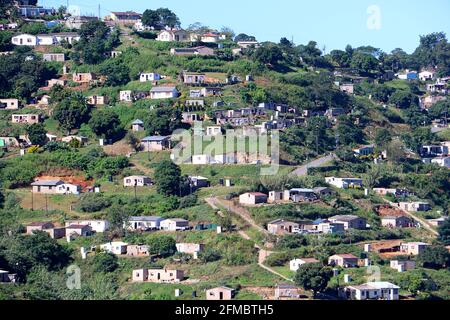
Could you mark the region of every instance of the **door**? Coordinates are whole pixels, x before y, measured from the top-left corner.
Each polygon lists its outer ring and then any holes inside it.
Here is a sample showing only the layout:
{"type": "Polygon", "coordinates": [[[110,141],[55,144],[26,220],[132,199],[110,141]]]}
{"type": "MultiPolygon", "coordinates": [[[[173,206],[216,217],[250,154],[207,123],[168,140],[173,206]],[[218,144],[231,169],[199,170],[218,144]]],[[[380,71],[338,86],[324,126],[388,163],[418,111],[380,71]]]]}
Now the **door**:
{"type": "Polygon", "coordinates": [[[220,292],[219,295],[219,300],[223,300],[223,292],[220,292]]]}

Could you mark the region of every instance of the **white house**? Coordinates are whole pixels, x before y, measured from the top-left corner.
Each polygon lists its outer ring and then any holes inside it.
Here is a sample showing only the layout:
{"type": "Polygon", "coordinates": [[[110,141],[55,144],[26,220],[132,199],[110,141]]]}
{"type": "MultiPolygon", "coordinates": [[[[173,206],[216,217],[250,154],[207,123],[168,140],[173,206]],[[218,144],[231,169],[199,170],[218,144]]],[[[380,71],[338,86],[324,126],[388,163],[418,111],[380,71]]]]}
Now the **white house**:
{"type": "Polygon", "coordinates": [[[448,157],[440,157],[432,159],[431,162],[432,163],[436,164],[442,167],[450,168],[450,156],[446,156],[448,157]]]}
{"type": "Polygon", "coordinates": [[[349,286],[345,287],[343,293],[344,297],[350,300],[399,300],[399,287],[394,284],[387,282],[369,282],[364,284],[360,285],[349,286]]]}
{"type": "Polygon", "coordinates": [[[130,90],[123,90],[119,92],[119,100],[125,102],[132,102],[132,91],[130,90]]]}
{"type": "Polygon", "coordinates": [[[356,188],[361,188],[362,186],[362,179],[356,178],[342,178],[330,177],[326,177],[325,179],[326,183],[327,183],[341,189],[356,188]]]}
{"type": "Polygon", "coordinates": [[[11,40],[13,45],[19,45],[36,46],[38,42],[38,40],[36,36],[35,35],[25,34],[21,34],[14,36],[11,40]]]}
{"type": "Polygon", "coordinates": [[[416,265],[416,261],[412,260],[406,260],[402,261],[396,260],[391,260],[390,263],[390,268],[395,269],[399,272],[404,272],[408,270],[415,269],[416,265]]]}
{"type": "Polygon", "coordinates": [[[124,228],[126,228],[131,231],[139,231],[156,230],[160,228],[160,223],[165,219],[161,217],[157,216],[133,216],[129,217],[127,222],[124,223],[124,228]]]}
{"type": "Polygon", "coordinates": [[[168,42],[173,41],[180,42],[189,41],[190,39],[189,35],[186,31],[182,30],[162,30],[158,35],[156,39],[158,41],[168,42]]]}
{"type": "Polygon", "coordinates": [[[239,196],[239,203],[245,205],[254,205],[263,203],[267,203],[268,197],[266,194],[259,192],[249,192],[243,194],[239,196]]]}
{"type": "Polygon", "coordinates": [[[293,271],[297,271],[301,265],[311,263],[319,263],[319,261],[317,259],[313,258],[297,258],[299,259],[294,259],[290,261],[290,270],[293,271]]]}
{"type": "Polygon", "coordinates": [[[56,193],[59,194],[71,194],[78,195],[80,194],[82,189],[80,185],[72,184],[68,183],[64,183],[57,186],[56,187],[56,193]]]}
{"type": "Polygon", "coordinates": [[[79,41],[80,37],[77,33],[69,32],[64,32],[60,33],[40,34],[37,35],[21,34],[14,36],[11,40],[13,45],[39,46],[37,45],[46,46],[60,44],[64,41],[69,42],[67,43],[72,44],[76,41],[79,41]]]}
{"type": "Polygon", "coordinates": [[[416,212],[423,211],[427,211],[431,210],[431,205],[429,204],[430,203],[417,201],[418,202],[402,202],[398,203],[398,207],[403,210],[407,211],[416,212]]]}
{"type": "Polygon", "coordinates": [[[156,86],[158,87],[153,87],[150,91],[150,95],[151,99],[164,99],[177,98],[179,94],[179,93],[175,86],[156,86]]]}
{"type": "Polygon", "coordinates": [[[100,249],[107,252],[117,255],[122,255],[127,253],[127,249],[128,243],[117,241],[119,242],[111,242],[100,245],[100,249]]]}
{"type": "Polygon", "coordinates": [[[0,110],[12,110],[19,109],[19,100],[17,99],[0,99],[0,110]]]}
{"type": "Polygon", "coordinates": [[[426,70],[425,70],[419,73],[419,79],[422,81],[426,81],[433,80],[435,76],[435,72],[426,70]]]}
{"type": "Polygon", "coordinates": [[[146,176],[127,176],[129,177],[125,177],[123,183],[124,187],[134,187],[136,186],[141,187],[148,186],[152,185],[152,182],[150,178],[146,176]]]}
{"type": "Polygon", "coordinates": [[[161,79],[161,75],[157,73],[141,73],[140,76],[140,82],[157,81],[161,79]]]}
{"type": "Polygon", "coordinates": [[[189,221],[184,219],[178,218],[170,218],[172,219],[167,219],[160,222],[160,228],[161,230],[170,231],[181,231],[188,230],[189,228],[189,221]]]}
{"type": "Polygon", "coordinates": [[[221,126],[210,126],[206,127],[206,136],[215,136],[220,135],[222,134],[221,130],[221,126]]]}
{"type": "Polygon", "coordinates": [[[92,230],[98,233],[102,233],[108,230],[109,230],[110,224],[108,220],[70,220],[65,223],[65,227],[72,225],[85,225],[89,226],[92,230]]]}

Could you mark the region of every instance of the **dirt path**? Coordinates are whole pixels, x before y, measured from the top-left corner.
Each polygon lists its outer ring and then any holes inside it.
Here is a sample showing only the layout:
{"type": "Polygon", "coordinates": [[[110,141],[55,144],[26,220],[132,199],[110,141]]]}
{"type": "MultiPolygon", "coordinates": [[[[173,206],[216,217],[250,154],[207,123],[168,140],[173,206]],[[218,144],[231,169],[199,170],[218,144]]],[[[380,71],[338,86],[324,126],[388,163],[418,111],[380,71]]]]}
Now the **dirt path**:
{"type": "MultiPolygon", "coordinates": [[[[264,234],[268,234],[268,231],[263,228],[256,223],[251,217],[249,212],[244,208],[235,205],[230,201],[219,199],[217,197],[213,197],[209,198],[204,198],[205,202],[209,205],[215,210],[219,210],[218,204],[228,209],[234,213],[238,215],[248,223],[254,227],[259,231],[263,232],[264,234]]],[[[258,265],[262,268],[271,273],[287,281],[292,282],[294,281],[292,279],[288,278],[269,267],[264,264],[265,259],[274,252],[263,249],[259,245],[255,244],[255,246],[258,250],[258,265]]],[[[244,230],[239,230],[238,233],[241,237],[247,240],[251,240],[251,238],[244,230]]]]}
{"type": "Polygon", "coordinates": [[[212,198],[210,198],[213,202],[214,203],[226,208],[233,213],[237,215],[250,225],[259,231],[266,235],[269,235],[269,232],[265,229],[256,223],[252,217],[251,218],[251,214],[246,208],[239,206],[235,205],[232,201],[220,199],[216,197],[212,198]]]}

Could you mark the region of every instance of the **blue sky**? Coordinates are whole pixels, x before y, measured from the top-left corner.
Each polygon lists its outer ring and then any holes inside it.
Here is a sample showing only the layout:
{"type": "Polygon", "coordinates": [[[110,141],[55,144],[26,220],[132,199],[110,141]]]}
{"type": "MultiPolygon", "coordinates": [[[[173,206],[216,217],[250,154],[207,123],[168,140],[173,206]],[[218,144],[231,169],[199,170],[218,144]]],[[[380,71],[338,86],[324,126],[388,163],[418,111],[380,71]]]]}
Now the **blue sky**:
{"type": "MultiPolygon", "coordinates": [[[[230,0],[222,1],[200,0],[95,0],[69,0],[69,5],[78,5],[84,14],[97,14],[100,3],[102,17],[112,11],[120,11],[133,10],[142,13],[146,8],[153,9],[167,7],[175,12],[180,18],[183,28],[196,21],[219,30],[222,26],[228,26],[238,33],[245,33],[256,36],[259,41],[278,41],[282,37],[293,38],[296,44],[306,43],[310,40],[316,40],[321,49],[325,46],[327,53],[333,49],[343,49],[348,43],[353,46],[372,45],[386,51],[399,47],[411,53],[418,45],[420,35],[443,30],[450,37],[450,0],[296,0],[230,0]],[[380,19],[370,21],[380,22],[379,29],[368,28],[367,20],[377,16],[376,12],[368,13],[368,8],[374,5],[379,9],[380,19]]],[[[41,5],[57,7],[62,4],[66,4],[67,0],[40,0],[41,5]]]]}

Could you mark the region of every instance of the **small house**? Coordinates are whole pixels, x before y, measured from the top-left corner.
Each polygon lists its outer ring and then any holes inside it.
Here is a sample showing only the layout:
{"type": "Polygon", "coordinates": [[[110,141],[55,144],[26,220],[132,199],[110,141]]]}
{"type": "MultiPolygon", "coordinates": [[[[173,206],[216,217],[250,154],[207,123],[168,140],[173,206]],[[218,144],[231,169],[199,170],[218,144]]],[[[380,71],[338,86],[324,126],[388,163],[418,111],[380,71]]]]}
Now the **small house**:
{"type": "Polygon", "coordinates": [[[146,176],[127,176],[129,177],[125,177],[123,183],[124,187],[140,187],[151,186],[152,184],[152,182],[150,178],[146,176]]]}
{"type": "Polygon", "coordinates": [[[362,230],[366,228],[366,219],[353,215],[338,215],[336,216],[330,217],[328,220],[334,223],[340,223],[344,225],[345,230],[352,229],[360,229],[362,230]]]}
{"type": "Polygon", "coordinates": [[[36,181],[31,184],[33,193],[52,194],[56,194],[57,192],[57,187],[64,184],[65,183],[61,180],[40,180],[36,181]]]}
{"type": "Polygon", "coordinates": [[[155,86],[157,87],[153,87],[150,91],[150,98],[153,99],[168,99],[177,98],[179,94],[179,93],[175,86],[155,86]]]}
{"type": "Polygon", "coordinates": [[[132,122],[132,131],[137,132],[143,131],[145,130],[144,127],[144,122],[142,120],[138,119],[137,119],[132,122]]]}
{"type": "Polygon", "coordinates": [[[372,145],[365,145],[367,146],[362,146],[358,148],[353,149],[355,156],[368,156],[374,153],[374,146],[372,145]]]}
{"type": "Polygon", "coordinates": [[[195,255],[204,250],[204,244],[190,243],[177,243],[176,246],[178,252],[183,253],[195,255]]]}
{"type": "Polygon", "coordinates": [[[182,75],[182,79],[184,84],[202,84],[205,82],[206,76],[205,74],[200,73],[190,72],[184,71],[182,75]]]}
{"type": "Polygon", "coordinates": [[[290,270],[293,271],[297,271],[301,265],[313,263],[319,263],[319,260],[318,260],[314,258],[298,258],[290,261],[290,270]]]}
{"type": "Polygon", "coordinates": [[[409,217],[401,215],[402,216],[385,216],[381,217],[381,224],[383,227],[392,228],[405,228],[412,227],[413,225],[413,221],[409,217]]]}
{"type": "Polygon", "coordinates": [[[43,230],[54,228],[54,224],[50,222],[35,222],[28,224],[26,227],[26,234],[30,234],[29,235],[34,233],[34,231],[45,231],[43,230]]]}
{"type": "Polygon", "coordinates": [[[122,255],[127,254],[127,249],[128,243],[120,242],[111,242],[100,245],[100,249],[103,251],[111,253],[117,255],[122,255]]]}
{"type": "Polygon", "coordinates": [[[104,105],[106,104],[108,100],[106,96],[98,96],[94,95],[92,96],[88,96],[87,99],[87,103],[90,105],[96,106],[97,105],[104,105]]]}
{"type": "Polygon", "coordinates": [[[124,223],[124,228],[126,228],[131,231],[139,231],[158,230],[160,227],[160,223],[165,219],[161,217],[157,216],[133,216],[129,217],[127,222],[124,223]]]}
{"type": "Polygon", "coordinates": [[[195,189],[209,187],[209,181],[206,177],[198,176],[189,176],[190,186],[195,189]]]}
{"type": "Polygon", "coordinates": [[[65,60],[65,54],[63,53],[44,53],[43,56],[43,61],[56,62],[64,62],[65,60]]]}
{"type": "Polygon", "coordinates": [[[422,202],[418,201],[416,202],[401,202],[397,204],[400,209],[407,211],[415,212],[428,211],[432,208],[430,204],[426,202],[422,202]]]}
{"type": "Polygon", "coordinates": [[[140,269],[136,270],[133,270],[132,277],[132,282],[144,282],[165,283],[174,283],[181,282],[184,278],[184,270],[156,269],[140,269]]]}
{"type": "Polygon", "coordinates": [[[17,99],[0,99],[0,110],[15,110],[19,109],[19,100],[17,99]]]}
{"type": "Polygon", "coordinates": [[[388,282],[378,282],[370,282],[360,285],[346,286],[341,293],[340,291],[340,296],[349,300],[399,300],[399,291],[400,287],[388,282]]]}
{"type": "Polygon", "coordinates": [[[141,141],[141,145],[143,149],[143,151],[161,151],[170,149],[170,141],[171,137],[169,136],[150,136],[143,138],[141,141]]]}
{"type": "Polygon", "coordinates": [[[184,231],[189,229],[189,221],[184,219],[178,218],[170,218],[172,219],[167,219],[160,222],[160,228],[161,230],[170,231],[184,231]]]}
{"type": "Polygon", "coordinates": [[[282,235],[286,233],[292,233],[299,228],[300,225],[297,223],[280,219],[279,219],[272,221],[267,224],[267,228],[268,232],[274,234],[278,235],[282,235]]]}
{"type": "Polygon", "coordinates": [[[83,237],[92,235],[92,229],[91,227],[87,225],[82,225],[73,224],[66,226],[66,236],[69,242],[73,237],[79,236],[83,237]]]}
{"type": "Polygon", "coordinates": [[[231,300],[234,296],[235,290],[231,288],[223,286],[219,287],[218,287],[206,290],[206,299],[209,300],[231,300]]]}
{"type": "Polygon", "coordinates": [[[72,79],[74,82],[81,83],[89,83],[92,81],[96,80],[97,78],[96,74],[89,72],[87,73],[74,73],[72,77],[72,79]]]}
{"type": "Polygon", "coordinates": [[[410,242],[406,243],[401,243],[400,247],[400,251],[403,253],[410,255],[418,255],[423,252],[426,247],[430,245],[429,244],[421,242],[410,242]]]}
{"type": "Polygon", "coordinates": [[[255,205],[265,203],[267,203],[268,196],[266,194],[258,192],[249,192],[243,194],[239,196],[239,203],[245,205],[255,205]]]}
{"type": "Polygon", "coordinates": [[[391,260],[390,263],[390,268],[397,270],[399,272],[404,272],[410,270],[415,269],[416,265],[416,261],[412,260],[402,260],[404,261],[396,260],[391,260]]]}
{"type": "Polygon", "coordinates": [[[362,188],[363,182],[362,184],[362,179],[356,178],[345,178],[329,177],[325,177],[325,182],[338,188],[344,189],[355,188],[362,188]]]}
{"type": "Polygon", "coordinates": [[[343,268],[347,268],[356,267],[358,266],[358,258],[356,257],[352,254],[337,254],[329,257],[328,262],[329,265],[334,266],[339,266],[343,268]]]}
{"type": "Polygon", "coordinates": [[[133,95],[131,90],[123,90],[119,92],[119,101],[126,102],[132,102],[133,100],[133,95]]]}
{"type": "Polygon", "coordinates": [[[190,40],[189,35],[186,31],[182,30],[162,30],[158,35],[156,39],[157,41],[170,42],[172,41],[177,42],[185,42],[190,40]]]}
{"type": "Polygon", "coordinates": [[[101,220],[95,219],[89,220],[91,219],[88,219],[84,220],[70,220],[65,223],[66,227],[70,226],[71,225],[85,225],[89,226],[92,230],[93,231],[97,233],[102,233],[109,230],[110,226],[110,224],[108,220],[101,220]]]}
{"type": "Polygon", "coordinates": [[[12,120],[11,121],[12,123],[23,124],[23,123],[30,124],[34,124],[39,123],[41,119],[39,114],[13,114],[11,117],[12,120]]]}
{"type": "Polygon", "coordinates": [[[140,82],[151,82],[161,80],[161,75],[157,73],[141,73],[139,78],[140,82]]]}
{"type": "Polygon", "coordinates": [[[275,299],[297,299],[301,297],[301,290],[299,287],[289,284],[280,284],[275,287],[275,299]]]}

